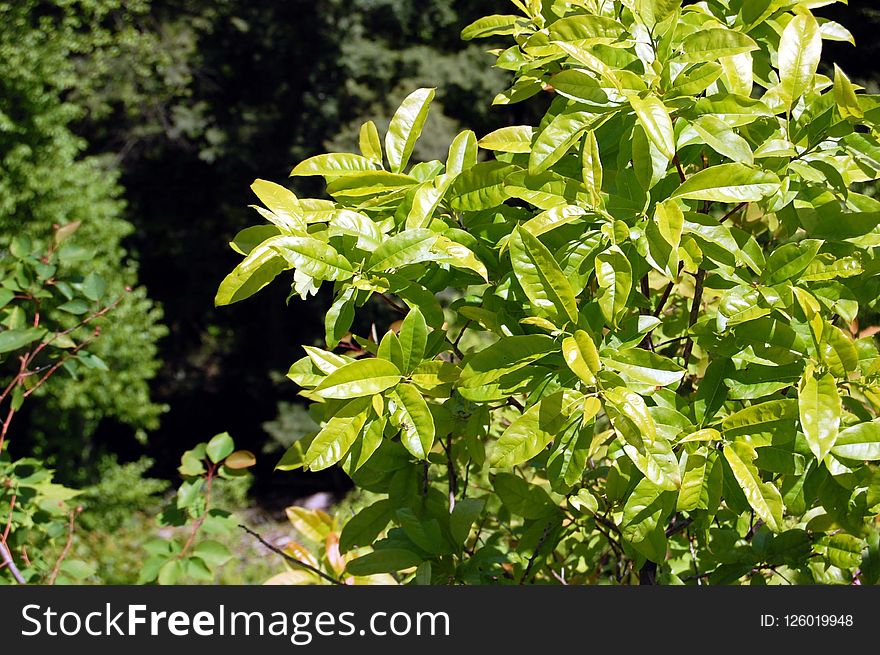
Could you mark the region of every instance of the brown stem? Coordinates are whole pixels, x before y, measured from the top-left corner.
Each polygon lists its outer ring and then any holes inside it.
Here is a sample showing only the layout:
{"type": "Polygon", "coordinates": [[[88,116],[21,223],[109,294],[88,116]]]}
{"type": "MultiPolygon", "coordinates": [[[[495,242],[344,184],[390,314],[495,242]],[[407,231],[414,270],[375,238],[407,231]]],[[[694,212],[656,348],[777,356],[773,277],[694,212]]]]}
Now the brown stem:
{"type": "Polygon", "coordinates": [[[17,499],[17,494],[13,493],[11,498],[9,512],[5,529],[0,539],[4,544],[7,540],[11,529],[12,521],[12,517],[14,510],[15,503],[17,499]]]}
{"type": "MultiPolygon", "coordinates": [[[[696,276],[694,296],[689,318],[689,322],[688,331],[694,326],[699,316],[700,307],[702,300],[706,271],[700,268],[696,276]]],[[[687,371],[694,345],[693,338],[690,334],[687,339],[683,353],[684,367],[687,371]]],[[[684,388],[686,377],[682,381],[682,385],[680,389],[684,388]]]]}
{"type": "MultiPolygon", "coordinates": [[[[125,297],[124,295],[118,298],[110,304],[95,313],[88,316],[72,327],[55,334],[48,340],[42,343],[30,353],[27,362],[28,367],[40,353],[44,349],[50,345],[61,336],[65,336],[95,320],[106,315],[122,302],[125,297]]],[[[131,291],[127,287],[126,291],[131,291]]]]}
{"type": "Polygon", "coordinates": [[[332,584],[345,586],[343,582],[327,574],[319,569],[297,559],[264,539],[261,535],[254,531],[244,524],[238,526],[247,533],[257,539],[260,543],[271,551],[279,555],[289,562],[311,572],[332,584]]]}
{"type": "Polygon", "coordinates": [[[392,308],[399,313],[404,314],[404,315],[408,313],[406,309],[402,307],[389,298],[383,294],[378,294],[381,299],[392,308]]]}
{"type": "Polygon", "coordinates": [[[10,407],[8,411],[7,415],[0,429],[0,453],[2,453],[3,448],[5,441],[12,419],[15,415],[15,411],[13,407],[10,407]]]}
{"type": "Polygon", "coordinates": [[[450,434],[444,446],[446,451],[447,459],[448,478],[449,486],[449,510],[451,514],[455,507],[457,488],[457,476],[454,464],[452,452],[452,438],[450,434]]]}
{"type": "Polygon", "coordinates": [[[185,557],[194,542],[196,537],[208,514],[211,500],[213,478],[218,466],[217,464],[213,464],[209,467],[206,479],[205,506],[203,513],[195,520],[192,526],[190,534],[182,550],[177,559],[185,557]]]}
{"type": "Polygon", "coordinates": [[[520,585],[524,585],[528,581],[531,571],[540,551],[549,535],[551,524],[549,521],[545,526],[543,533],[534,550],[527,564],[527,566],[519,582],[520,585]]]}
{"type": "Polygon", "coordinates": [[[749,202],[742,202],[735,207],[719,220],[720,224],[724,222],[736,213],[742,209],[748,206],[749,202]]]}
{"type": "Polygon", "coordinates": [[[688,179],[681,164],[678,154],[676,154],[673,159],[673,162],[675,165],[681,181],[683,183],[688,179]]]}
{"type": "Polygon", "coordinates": [[[25,580],[18,568],[16,566],[13,560],[10,552],[5,542],[0,540],[0,556],[5,564],[9,569],[13,577],[18,584],[22,585],[26,584],[25,580]]]}
{"type": "Polygon", "coordinates": [[[64,547],[55,564],[48,581],[48,585],[54,585],[59,574],[63,562],[70,552],[73,540],[75,525],[75,519],[77,514],[83,510],[80,506],[75,509],[70,511],[69,515],[68,532],[67,539],[64,547]]]}

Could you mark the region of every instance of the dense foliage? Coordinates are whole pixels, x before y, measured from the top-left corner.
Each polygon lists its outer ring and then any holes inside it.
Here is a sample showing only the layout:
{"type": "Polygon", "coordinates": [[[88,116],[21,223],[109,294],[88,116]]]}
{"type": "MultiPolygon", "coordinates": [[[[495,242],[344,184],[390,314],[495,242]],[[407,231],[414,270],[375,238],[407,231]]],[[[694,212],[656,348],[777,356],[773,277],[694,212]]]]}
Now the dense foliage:
{"type": "Polygon", "coordinates": [[[48,386],[43,412],[32,417],[28,454],[62,452],[61,462],[68,477],[76,477],[77,465],[93,454],[88,441],[103,418],[112,417],[141,431],[157,428],[161,407],[151,402],[148,384],[158,369],[155,342],[166,332],[159,323],[161,312],[138,284],[136,267],[122,243],[134,228],[123,216],[125,207],[113,158],[86,155],[87,144],[76,132],[76,123],[87,113],[80,94],[87,95],[107,81],[93,68],[83,71],[84,63],[105,60],[133,41],[131,23],[145,9],[142,3],[128,3],[128,10],[117,0],[90,0],[52,5],[35,1],[0,3],[0,58],[5,63],[0,88],[0,248],[7,249],[14,237],[24,235],[36,243],[49,244],[55,225],[80,225],[71,240],[90,255],[69,262],[69,275],[94,273],[106,280],[109,294],[122,295],[126,287],[134,287],[116,310],[116,319],[95,346],[95,353],[107,362],[112,371],[84,370],[76,379],[60,376],[48,386]],[[66,437],[73,431],[82,436],[76,441],[66,437]]]}
{"type": "Polygon", "coordinates": [[[76,378],[90,370],[107,371],[107,364],[94,352],[107,323],[106,316],[117,309],[124,297],[113,298],[104,278],[94,272],[84,276],[73,272],[75,265],[92,257],[93,253],[71,242],[79,224],[71,223],[54,231],[49,245],[43,248],[25,235],[14,237],[0,262],[0,359],[14,363],[16,372],[0,392],[0,499],[3,515],[0,531],[0,562],[3,568],[0,583],[10,579],[22,584],[37,581],[50,583],[80,580],[94,572],[95,565],[67,557],[71,547],[76,518],[83,509],[76,499],[80,492],[56,483],[53,472],[40,457],[10,457],[9,445],[15,432],[17,414],[33,395],[38,393],[62,371],[76,378]]]}
{"type": "Polygon", "coordinates": [[[818,72],[824,39],[849,40],[843,26],[814,16],[810,7],[827,4],[793,0],[708,2],[685,6],[674,0],[512,0],[518,14],[485,16],[464,30],[464,38],[510,35],[515,45],[496,51],[498,67],[515,72],[514,84],[494,101],[511,105],[550,92],[553,104],[537,124],[502,128],[478,140],[469,130],[454,138],[446,160],[409,164],[435,92],[425,87],[406,97],[382,140],[372,121],[360,128],[360,152],[317,155],[295,166],[292,176],[324,176],[331,200],[299,198],[284,187],[258,179],[253,186],[268,224],[245,229],[232,244],[245,258],[221,284],[215,302],[226,305],[252,296],[284,271],[294,270],[291,296],[307,297],[329,282],[336,298],[326,317],[326,349],[312,348],[289,371],[322,428],[291,446],[278,468],[320,470],[340,464],[357,486],[381,497],[345,524],[339,550],[372,547],[346,565],[349,575],[390,573],[415,582],[874,583],[880,574],[878,531],[880,435],[880,357],[873,337],[860,337],[857,314],[876,303],[879,205],[865,186],[880,177],[877,96],[864,93],[837,67],[830,77],[818,72]],[[356,312],[383,301],[403,319],[358,335],[350,332],[356,312]],[[495,155],[483,161],[479,146],[495,155]]]}

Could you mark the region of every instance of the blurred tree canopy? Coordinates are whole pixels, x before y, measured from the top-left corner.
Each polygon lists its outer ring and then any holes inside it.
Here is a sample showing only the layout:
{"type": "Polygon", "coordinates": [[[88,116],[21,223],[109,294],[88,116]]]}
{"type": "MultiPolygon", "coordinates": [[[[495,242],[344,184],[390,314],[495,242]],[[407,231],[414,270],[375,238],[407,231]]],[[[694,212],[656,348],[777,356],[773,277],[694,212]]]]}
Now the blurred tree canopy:
{"type": "MultiPolygon", "coordinates": [[[[25,1],[0,4],[0,60],[4,63],[0,83],[0,242],[4,248],[18,232],[46,240],[55,224],[82,223],[74,239],[82,248],[97,247],[101,256],[77,264],[82,273],[94,271],[109,281],[111,294],[124,295],[126,287],[137,286],[137,266],[122,242],[135,230],[124,217],[126,206],[114,158],[90,153],[88,142],[76,131],[75,123],[87,116],[86,108],[76,99],[91,94],[90,84],[102,84],[99,76],[81,75],[77,63],[105,54],[131,38],[132,30],[107,24],[109,12],[120,12],[120,1],[102,1],[45,3],[25,1]]],[[[160,323],[161,311],[142,287],[136,287],[118,309],[114,321],[94,349],[113,371],[83,371],[77,379],[61,377],[47,388],[47,396],[40,412],[32,414],[29,437],[12,441],[32,454],[48,450],[62,455],[59,464],[76,463],[91,455],[90,438],[103,419],[110,417],[140,432],[158,427],[161,406],[150,401],[149,382],[158,369],[156,341],[166,333],[160,323]]],[[[146,8],[130,2],[133,13],[146,8]]]]}

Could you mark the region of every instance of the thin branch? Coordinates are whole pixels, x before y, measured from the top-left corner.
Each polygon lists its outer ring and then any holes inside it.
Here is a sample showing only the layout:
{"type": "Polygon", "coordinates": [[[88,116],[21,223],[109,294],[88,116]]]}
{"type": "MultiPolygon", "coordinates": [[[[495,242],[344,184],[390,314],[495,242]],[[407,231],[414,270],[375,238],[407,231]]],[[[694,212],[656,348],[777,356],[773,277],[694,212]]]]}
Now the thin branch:
{"type": "Polygon", "coordinates": [[[6,543],[11,529],[12,521],[12,517],[14,510],[15,503],[17,499],[17,494],[13,493],[11,498],[9,512],[5,529],[0,540],[4,543],[6,543]]]}
{"type": "Polygon", "coordinates": [[[212,464],[208,470],[206,480],[205,503],[204,511],[194,522],[188,539],[177,559],[182,559],[186,556],[207,516],[209,511],[212,494],[212,487],[213,479],[219,464],[212,464]]]}
{"type": "Polygon", "coordinates": [[[260,542],[260,543],[271,551],[279,555],[292,564],[298,566],[311,572],[331,583],[337,585],[346,586],[343,582],[308,564],[290,555],[266,540],[259,534],[244,524],[239,524],[240,528],[260,542]]]}
{"type": "MultiPolygon", "coordinates": [[[[696,324],[699,315],[703,292],[706,273],[704,269],[700,269],[696,276],[694,296],[689,318],[688,331],[696,324]]],[[[693,337],[689,334],[684,348],[683,357],[684,362],[683,367],[687,370],[692,353],[694,344],[693,337]]],[[[678,389],[683,389],[686,378],[682,379],[682,385],[678,389]]]]}
{"type": "Polygon", "coordinates": [[[383,294],[380,293],[379,296],[383,301],[399,313],[406,315],[408,311],[383,294]]]}
{"type": "Polygon", "coordinates": [[[693,521],[693,518],[688,518],[681,521],[674,522],[667,528],[665,533],[667,538],[669,538],[677,534],[686,529],[690,526],[693,521]]]}
{"type": "MultiPolygon", "coordinates": [[[[655,317],[659,317],[663,310],[675,285],[675,280],[671,280],[665,289],[653,314],[655,317]]],[[[678,271],[678,275],[680,275],[683,268],[683,264],[679,262],[678,271]]]]}
{"type": "Polygon", "coordinates": [[[463,336],[468,328],[472,322],[472,320],[468,319],[457,336],[453,343],[453,347],[457,353],[460,352],[458,349],[463,336]]]}
{"type": "Polygon", "coordinates": [[[5,542],[0,540],[0,556],[5,564],[9,569],[13,577],[18,584],[22,585],[26,584],[26,582],[20,571],[16,566],[9,550],[5,542]]]}
{"type": "Polygon", "coordinates": [[[543,533],[534,550],[527,564],[527,566],[519,582],[520,585],[524,585],[528,581],[531,571],[540,551],[549,535],[551,525],[549,521],[545,526],[543,533]]]}
{"type": "Polygon", "coordinates": [[[673,162],[675,165],[681,181],[683,183],[688,179],[685,173],[677,153],[676,154],[673,159],[673,162]]]}
{"type": "Polygon", "coordinates": [[[735,207],[731,210],[723,217],[719,220],[720,224],[724,222],[736,213],[742,209],[748,206],[749,202],[742,202],[735,207]]]}
{"type": "Polygon", "coordinates": [[[75,525],[75,519],[77,514],[82,511],[82,507],[78,507],[70,511],[69,516],[68,533],[66,542],[64,547],[55,564],[48,581],[48,585],[54,585],[59,574],[63,562],[70,552],[73,540],[75,525]]]}
{"type": "Polygon", "coordinates": [[[456,501],[456,495],[458,490],[457,485],[457,475],[453,459],[452,448],[452,436],[450,435],[445,444],[441,441],[447,456],[448,481],[449,487],[448,493],[450,506],[449,508],[450,514],[454,510],[456,501]]]}

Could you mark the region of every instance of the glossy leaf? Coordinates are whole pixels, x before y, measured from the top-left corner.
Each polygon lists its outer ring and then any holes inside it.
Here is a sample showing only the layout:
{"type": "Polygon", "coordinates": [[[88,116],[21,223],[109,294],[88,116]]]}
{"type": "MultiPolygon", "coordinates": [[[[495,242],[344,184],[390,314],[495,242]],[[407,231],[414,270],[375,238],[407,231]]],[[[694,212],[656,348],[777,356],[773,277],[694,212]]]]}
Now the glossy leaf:
{"type": "Polygon", "coordinates": [[[576,322],[578,313],[574,292],[553,255],[539,240],[527,231],[515,229],[509,243],[512,266],[518,282],[537,311],[548,316],[560,326],[567,321],[576,322]]]}
{"type": "Polygon", "coordinates": [[[396,408],[392,417],[395,422],[401,429],[401,441],[408,451],[419,459],[426,459],[433,445],[435,437],[435,426],[432,415],[424,398],[415,386],[408,384],[401,384],[392,392],[391,397],[395,404],[396,408]]]}
{"type": "Polygon", "coordinates": [[[782,529],[783,501],[779,491],[772,483],[763,481],[753,462],[757,456],[754,449],[746,443],[734,442],[725,446],[723,453],[737,482],[741,488],[749,504],[754,510],[756,515],[761,518],[772,531],[777,532],[782,529]]]}
{"type": "Polygon", "coordinates": [[[409,95],[394,114],[385,137],[385,151],[392,172],[399,173],[406,167],[427,118],[430,105],[435,95],[435,88],[422,88],[409,95]]]}
{"type": "Polygon", "coordinates": [[[818,377],[809,369],[804,375],[799,386],[798,403],[801,426],[810,449],[817,459],[821,461],[831,450],[837,440],[841,414],[841,402],[834,377],[827,373],[818,377]]]}
{"type": "Polygon", "coordinates": [[[732,203],[757,202],[778,192],[780,187],[780,180],[775,174],[738,163],[731,163],[714,166],[700,171],[689,177],[673,194],[674,198],[732,203]]]}
{"type": "Polygon", "coordinates": [[[778,59],[780,83],[780,97],[786,110],[790,109],[811,86],[818,67],[822,48],[822,39],[818,23],[808,10],[802,10],[795,15],[783,31],[779,46],[778,59]]]}
{"type": "Polygon", "coordinates": [[[567,337],[563,340],[562,347],[563,354],[567,365],[583,382],[590,386],[595,385],[596,381],[596,375],[601,367],[599,353],[591,337],[584,330],[576,330],[572,337],[567,337]]]}
{"type": "Polygon", "coordinates": [[[401,371],[390,362],[382,359],[374,358],[368,358],[355,361],[340,367],[324,378],[314,391],[318,395],[330,399],[346,399],[372,395],[383,391],[396,385],[401,379],[401,371]]]}

